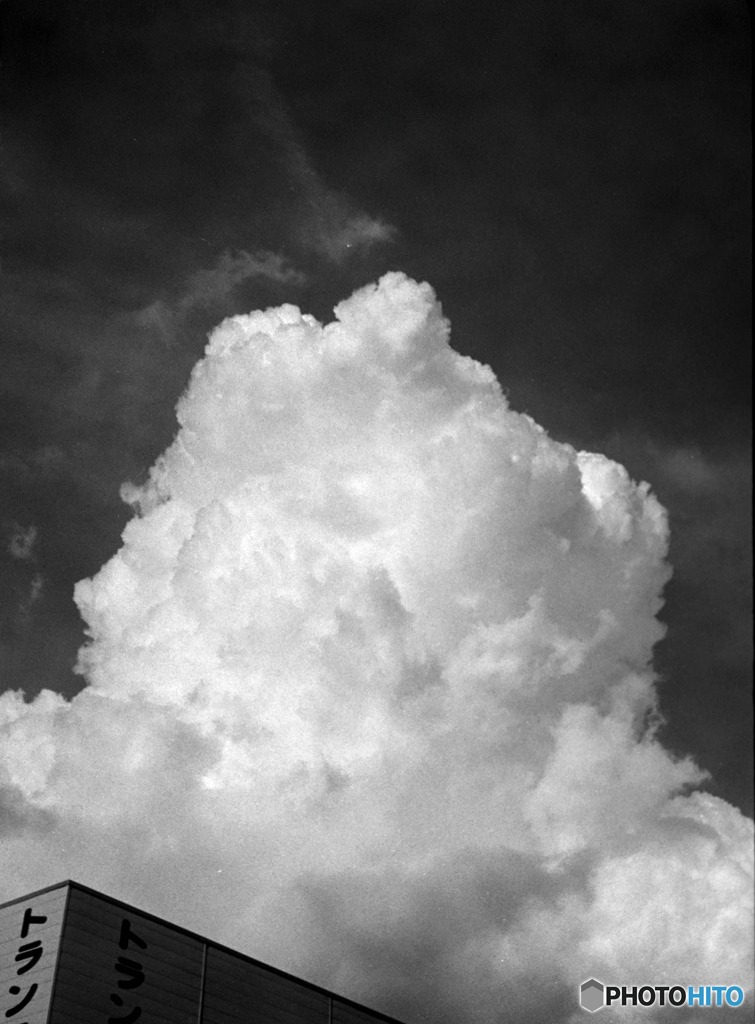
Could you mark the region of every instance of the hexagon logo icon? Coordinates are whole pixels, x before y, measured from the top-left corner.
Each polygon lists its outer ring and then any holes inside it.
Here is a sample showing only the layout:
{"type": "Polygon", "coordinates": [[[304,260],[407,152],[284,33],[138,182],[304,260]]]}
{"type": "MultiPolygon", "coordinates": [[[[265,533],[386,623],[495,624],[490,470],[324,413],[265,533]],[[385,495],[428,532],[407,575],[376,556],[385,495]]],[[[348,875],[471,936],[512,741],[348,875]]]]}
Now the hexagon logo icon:
{"type": "Polygon", "coordinates": [[[595,1012],[604,1006],[604,986],[598,981],[594,979],[589,979],[580,986],[580,1003],[583,1008],[591,1012],[595,1012]]]}

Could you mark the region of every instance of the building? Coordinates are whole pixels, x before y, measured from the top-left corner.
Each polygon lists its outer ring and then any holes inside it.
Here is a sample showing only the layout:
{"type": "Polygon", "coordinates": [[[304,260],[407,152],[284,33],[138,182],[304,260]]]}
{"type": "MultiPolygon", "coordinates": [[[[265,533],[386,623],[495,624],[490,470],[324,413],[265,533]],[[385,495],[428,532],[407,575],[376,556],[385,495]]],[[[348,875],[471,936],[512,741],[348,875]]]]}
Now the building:
{"type": "Polygon", "coordinates": [[[69,880],[0,905],[0,1021],[12,1024],[166,1024],[364,1024],[399,1022],[91,889],[69,880]]]}

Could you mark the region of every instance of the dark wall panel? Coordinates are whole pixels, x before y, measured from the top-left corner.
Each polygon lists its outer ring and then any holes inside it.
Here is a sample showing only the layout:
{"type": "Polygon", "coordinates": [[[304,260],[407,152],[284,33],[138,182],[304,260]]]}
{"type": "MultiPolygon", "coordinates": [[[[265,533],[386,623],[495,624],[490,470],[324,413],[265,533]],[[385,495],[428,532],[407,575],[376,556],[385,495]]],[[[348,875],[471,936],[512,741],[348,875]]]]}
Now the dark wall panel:
{"type": "Polygon", "coordinates": [[[210,945],[208,949],[205,989],[203,1024],[231,1024],[236,1021],[248,1024],[329,1024],[329,996],[297,982],[281,976],[210,945]]]}
{"type": "Polygon", "coordinates": [[[0,1020],[23,1024],[47,1024],[53,976],[63,919],[67,887],[62,886],[37,896],[23,899],[0,909],[0,1020]]]}
{"type": "Polygon", "coordinates": [[[337,996],[333,998],[332,1020],[332,1024],[375,1024],[381,1020],[377,1015],[361,1009],[353,1007],[339,1000],[337,996]]]}
{"type": "Polygon", "coordinates": [[[72,888],[66,917],[54,997],[54,1011],[50,1024],[81,1024],[107,1024],[118,1020],[133,1021],[140,1019],[151,1024],[197,1024],[204,945],[200,940],[76,888],[72,888]]]}

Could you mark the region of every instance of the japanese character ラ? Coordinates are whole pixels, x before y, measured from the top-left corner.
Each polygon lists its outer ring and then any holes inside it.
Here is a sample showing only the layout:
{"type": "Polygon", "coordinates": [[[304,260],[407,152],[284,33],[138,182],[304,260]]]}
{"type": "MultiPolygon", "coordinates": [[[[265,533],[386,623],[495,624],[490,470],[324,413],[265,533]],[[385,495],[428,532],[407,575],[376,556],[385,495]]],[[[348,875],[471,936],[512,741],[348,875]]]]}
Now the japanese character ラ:
{"type": "Polygon", "coordinates": [[[115,970],[127,976],[129,980],[119,980],[117,983],[119,988],[126,989],[131,989],[139,987],[145,981],[145,976],[141,964],[122,956],[119,957],[115,965],[115,970]]]}
{"type": "Polygon", "coordinates": [[[17,975],[21,975],[32,969],[38,963],[42,956],[43,952],[42,944],[40,940],[36,940],[20,946],[17,954],[14,959],[17,963],[25,960],[29,961],[16,971],[17,975]]]}

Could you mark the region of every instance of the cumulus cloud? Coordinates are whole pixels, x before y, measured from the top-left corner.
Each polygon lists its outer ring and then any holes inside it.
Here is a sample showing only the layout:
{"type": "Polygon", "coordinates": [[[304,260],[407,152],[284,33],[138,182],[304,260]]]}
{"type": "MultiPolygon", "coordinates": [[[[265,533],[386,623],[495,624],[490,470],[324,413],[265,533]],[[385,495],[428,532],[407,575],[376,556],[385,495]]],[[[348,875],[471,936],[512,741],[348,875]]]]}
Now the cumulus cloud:
{"type": "MultiPolygon", "coordinates": [[[[178,407],[179,433],[141,488],[126,484],[122,495],[136,509],[117,554],[75,593],[91,638],[78,663],[89,685],[71,701],[45,690],[30,704],[17,692],[0,697],[2,793],[7,829],[0,851],[0,895],[6,898],[69,875],[412,1022],[571,1021],[579,983],[592,975],[612,984],[752,984],[752,823],[724,801],[695,790],[704,775],[690,760],[675,759],[659,745],[652,649],[664,632],[656,617],[666,579],[667,516],[645,483],[636,485],[620,464],[552,440],[530,417],[511,411],[491,370],[449,348],[449,327],[431,288],[394,272],[342,302],[327,327],[290,305],[225,320],[215,331],[178,407]]],[[[636,1020],[630,1008],[604,1019],[636,1020]]]]}

